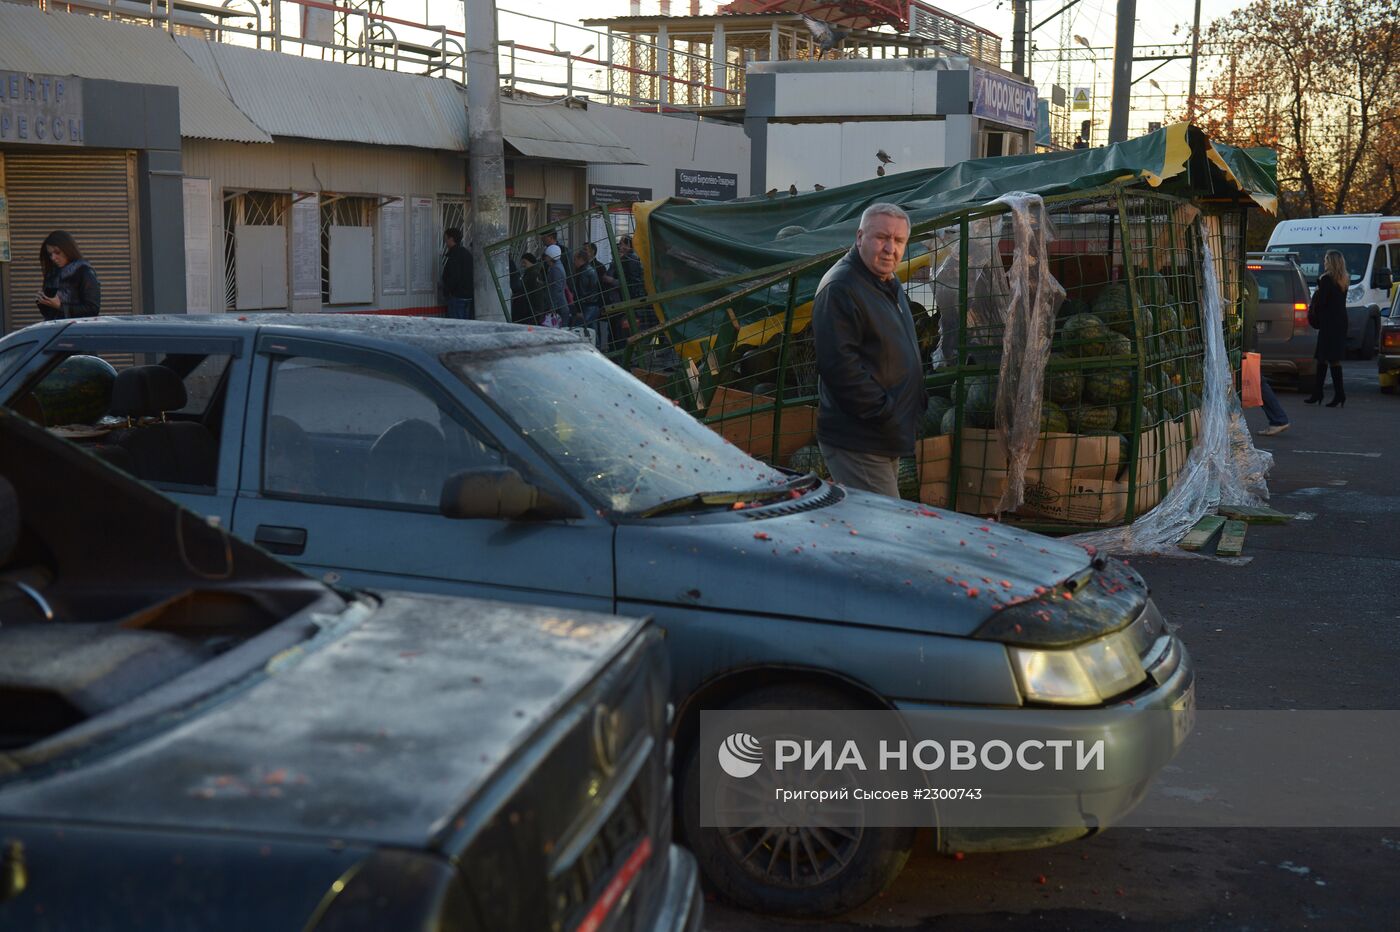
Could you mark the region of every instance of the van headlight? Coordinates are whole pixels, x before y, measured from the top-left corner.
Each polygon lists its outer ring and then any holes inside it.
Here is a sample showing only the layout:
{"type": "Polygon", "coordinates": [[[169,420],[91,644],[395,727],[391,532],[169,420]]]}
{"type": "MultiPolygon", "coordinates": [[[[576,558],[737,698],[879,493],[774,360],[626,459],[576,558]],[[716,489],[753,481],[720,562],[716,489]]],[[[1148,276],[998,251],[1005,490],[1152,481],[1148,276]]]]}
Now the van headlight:
{"type": "Polygon", "coordinates": [[[1101,704],[1141,683],[1146,677],[1134,638],[1125,630],[1068,649],[1050,650],[1007,646],[1007,650],[1023,696],[1026,700],[1061,705],[1087,706],[1101,704]]]}
{"type": "Polygon", "coordinates": [[[1347,293],[1347,301],[1350,303],[1358,303],[1362,300],[1363,294],[1363,288],[1360,284],[1350,287],[1347,293]]]}

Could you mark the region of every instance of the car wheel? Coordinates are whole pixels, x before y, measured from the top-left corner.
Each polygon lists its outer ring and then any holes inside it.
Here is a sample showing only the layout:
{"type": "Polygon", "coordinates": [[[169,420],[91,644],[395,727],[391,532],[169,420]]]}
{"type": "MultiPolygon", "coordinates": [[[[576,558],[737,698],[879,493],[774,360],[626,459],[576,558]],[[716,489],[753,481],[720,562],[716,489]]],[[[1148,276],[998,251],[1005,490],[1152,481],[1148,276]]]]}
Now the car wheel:
{"type": "MultiPolygon", "coordinates": [[[[900,874],[912,850],[915,832],[913,828],[760,826],[726,829],[700,826],[700,755],[708,750],[693,744],[680,774],[679,798],[681,827],[707,881],[724,898],[741,907],[758,912],[802,918],[825,918],[849,911],[879,894],[900,874]]],[[[848,698],[833,690],[797,684],[763,688],[729,703],[729,709],[821,709],[836,710],[856,708],[848,698]]],[[[764,777],[767,765],[755,776],[764,777]]]]}
{"type": "Polygon", "coordinates": [[[1393,385],[1383,385],[1379,388],[1381,392],[1387,394],[1395,394],[1397,390],[1396,386],[1392,384],[1393,385]]]}
{"type": "Polygon", "coordinates": [[[1370,321],[1368,325],[1359,350],[1359,358],[1363,360],[1370,360],[1376,357],[1379,340],[1379,324],[1375,321],[1370,321]]]}

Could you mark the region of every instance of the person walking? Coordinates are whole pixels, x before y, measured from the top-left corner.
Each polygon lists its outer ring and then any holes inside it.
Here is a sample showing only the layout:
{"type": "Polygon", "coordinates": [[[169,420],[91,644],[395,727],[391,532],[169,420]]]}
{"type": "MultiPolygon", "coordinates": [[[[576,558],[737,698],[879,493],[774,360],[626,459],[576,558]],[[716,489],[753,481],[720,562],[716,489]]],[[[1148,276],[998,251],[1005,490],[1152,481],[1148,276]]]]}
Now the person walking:
{"type": "Polygon", "coordinates": [[[822,278],[813,303],[812,322],[818,377],[817,438],[831,477],[845,485],[898,498],[898,459],[913,454],[926,404],[922,367],[913,319],[903,288],[894,274],[911,234],[909,216],[895,204],[875,203],[863,212],[853,247],[822,278]]]}
{"type": "Polygon", "coordinates": [[[540,325],[549,308],[548,287],[545,264],[537,260],[533,253],[525,251],[520,260],[522,282],[527,308],[527,316],[525,320],[517,319],[517,323],[540,325]]]}
{"type": "MultiPolygon", "coordinates": [[[[1244,294],[1243,329],[1243,349],[1246,353],[1257,352],[1257,323],[1259,300],[1259,286],[1253,275],[1247,272],[1241,282],[1244,294]]],[[[1275,394],[1271,385],[1267,379],[1261,377],[1261,393],[1262,405],[1269,426],[1257,432],[1262,436],[1274,436],[1288,430],[1291,425],[1289,417],[1275,394]]]]}
{"type": "Polygon", "coordinates": [[[46,320],[94,316],[100,315],[101,297],[100,284],[94,269],[82,255],[72,236],[64,231],[52,231],[41,245],[39,257],[43,275],[43,289],[35,294],[36,306],[46,320]]]}
{"type": "Polygon", "coordinates": [[[570,307],[567,289],[567,275],[563,267],[561,247],[556,243],[547,246],[544,251],[546,270],[547,296],[548,310],[543,321],[545,326],[560,327],[568,326],[570,317],[570,307]]]}
{"type": "Polygon", "coordinates": [[[447,318],[461,320],[475,319],[473,304],[474,282],[471,254],[462,243],[462,232],[460,228],[450,227],[444,231],[444,258],[441,276],[441,287],[446,303],[447,318]]]}
{"type": "Polygon", "coordinates": [[[1331,370],[1334,392],[1333,400],[1325,407],[1343,407],[1346,399],[1341,362],[1345,354],[1348,325],[1346,294],[1350,281],[1344,257],[1338,250],[1327,250],[1323,260],[1323,272],[1318,281],[1308,312],[1308,321],[1318,332],[1315,348],[1316,374],[1312,395],[1303,400],[1305,404],[1318,404],[1322,402],[1327,368],[1331,370]]]}
{"type": "Polygon", "coordinates": [[[600,319],[603,303],[602,288],[586,247],[581,247],[574,252],[574,295],[577,312],[569,325],[594,328],[596,336],[595,341],[601,349],[606,345],[601,335],[602,327],[600,319]]]}

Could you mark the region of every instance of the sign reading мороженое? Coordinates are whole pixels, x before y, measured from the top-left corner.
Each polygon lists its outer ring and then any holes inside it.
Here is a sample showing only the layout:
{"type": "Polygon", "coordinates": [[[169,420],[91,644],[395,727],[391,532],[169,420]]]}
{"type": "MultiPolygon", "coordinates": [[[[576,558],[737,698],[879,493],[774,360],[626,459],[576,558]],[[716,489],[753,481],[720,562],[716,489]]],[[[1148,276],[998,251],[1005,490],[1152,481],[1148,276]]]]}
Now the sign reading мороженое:
{"type": "Polygon", "coordinates": [[[737,198],[738,175],[734,173],[717,172],[693,169],[676,169],[675,174],[675,192],[677,197],[711,200],[728,200],[737,198]]]}
{"type": "Polygon", "coordinates": [[[0,70],[0,143],[80,146],[84,144],[82,78],[0,70]]]}
{"type": "Polygon", "coordinates": [[[977,68],[972,68],[973,97],[971,111],[973,115],[1009,125],[1026,129],[1035,129],[1037,92],[1034,85],[1021,82],[977,68]]]}

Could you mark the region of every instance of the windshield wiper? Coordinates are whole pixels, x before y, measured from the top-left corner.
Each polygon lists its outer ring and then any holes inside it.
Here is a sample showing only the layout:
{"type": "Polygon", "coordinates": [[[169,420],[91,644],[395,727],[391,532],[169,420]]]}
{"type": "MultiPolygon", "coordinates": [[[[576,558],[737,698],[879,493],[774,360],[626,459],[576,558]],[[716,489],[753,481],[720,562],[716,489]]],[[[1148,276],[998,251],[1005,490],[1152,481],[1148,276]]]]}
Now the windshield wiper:
{"type": "Polygon", "coordinates": [[[659,503],[638,513],[638,517],[647,518],[685,511],[719,507],[731,507],[737,503],[764,502],[790,497],[790,493],[816,484],[821,481],[814,473],[794,478],[780,485],[737,491],[716,491],[695,493],[659,503]]]}

